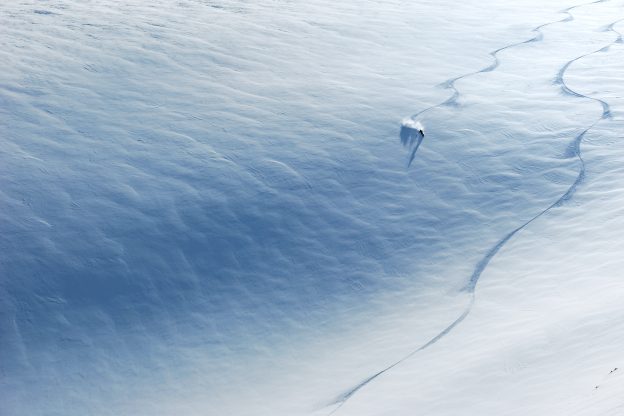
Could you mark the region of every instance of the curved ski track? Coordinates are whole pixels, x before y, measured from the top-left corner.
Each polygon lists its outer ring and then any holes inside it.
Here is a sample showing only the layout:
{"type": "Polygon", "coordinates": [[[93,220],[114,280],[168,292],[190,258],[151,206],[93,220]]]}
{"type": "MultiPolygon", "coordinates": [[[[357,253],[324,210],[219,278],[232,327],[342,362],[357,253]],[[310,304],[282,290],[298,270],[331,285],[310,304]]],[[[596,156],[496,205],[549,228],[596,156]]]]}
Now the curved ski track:
{"type": "MultiPolygon", "coordinates": [[[[533,38],[526,40],[510,44],[490,52],[489,55],[493,58],[494,62],[485,68],[450,79],[440,85],[445,88],[453,91],[452,96],[441,103],[429,107],[413,115],[411,118],[415,119],[419,116],[431,110],[446,106],[457,106],[457,100],[461,94],[454,84],[459,80],[481,73],[491,72],[497,68],[500,64],[498,57],[499,52],[525,44],[542,41],[543,37],[541,29],[553,24],[573,21],[575,17],[569,12],[574,9],[593,4],[608,1],[606,0],[597,0],[590,2],[570,7],[559,12],[568,15],[562,19],[542,24],[536,27],[531,31],[537,33],[533,38]]],[[[418,145],[412,151],[408,163],[408,167],[410,167],[415,157],[418,145]]]]}
{"type": "MultiPolygon", "coordinates": [[[[477,264],[467,284],[462,290],[470,293],[470,302],[459,317],[429,341],[411,352],[402,358],[371,376],[349,390],[330,403],[329,406],[336,406],[327,416],[334,414],[352,397],[362,388],[381,375],[407,360],[417,353],[431,346],[449,333],[465,319],[470,313],[475,301],[475,290],[480,277],[490,262],[512,237],[551,210],[570,200],[585,177],[585,163],[581,153],[580,146],[584,137],[596,124],[605,119],[611,118],[611,113],[609,105],[606,101],[585,95],[570,88],[566,83],[564,77],[566,71],[573,63],[585,57],[601,52],[605,52],[613,45],[617,43],[624,43],[622,34],[613,29],[615,25],[624,19],[618,19],[607,26],[604,30],[613,32],[618,35],[617,39],[605,46],[595,51],[577,57],[567,62],[559,71],[554,81],[555,86],[559,84],[563,93],[572,96],[591,100],[600,104],[603,110],[601,116],[572,140],[567,156],[578,158],[580,165],[578,174],[575,180],[563,194],[556,201],[510,232],[495,244],[477,264]]],[[[498,52],[520,45],[543,40],[542,28],[556,23],[567,22],[574,20],[571,10],[596,3],[606,2],[608,0],[598,0],[570,7],[560,12],[568,15],[563,19],[545,23],[533,29],[537,34],[531,39],[511,44],[490,52],[495,61],[486,68],[451,79],[444,83],[445,88],[453,89],[453,95],[442,103],[429,107],[412,116],[412,120],[422,114],[433,109],[444,106],[455,105],[460,93],[455,86],[455,81],[480,73],[493,71],[499,65],[498,52]]],[[[408,166],[413,162],[418,145],[411,154],[408,166]]]]}

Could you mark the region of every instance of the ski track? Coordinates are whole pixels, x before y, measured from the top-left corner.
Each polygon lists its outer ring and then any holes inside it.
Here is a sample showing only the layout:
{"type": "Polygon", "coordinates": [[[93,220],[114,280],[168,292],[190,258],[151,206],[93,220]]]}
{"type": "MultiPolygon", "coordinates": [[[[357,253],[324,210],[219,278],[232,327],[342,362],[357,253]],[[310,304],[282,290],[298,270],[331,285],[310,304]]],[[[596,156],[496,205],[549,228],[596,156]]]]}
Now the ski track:
{"type": "MultiPolygon", "coordinates": [[[[574,18],[570,11],[576,8],[598,3],[605,2],[609,0],[598,0],[592,2],[573,6],[559,12],[568,15],[562,19],[542,24],[534,28],[532,31],[537,33],[533,38],[504,46],[489,53],[489,54],[495,61],[488,66],[477,71],[467,73],[443,82],[440,86],[453,91],[452,96],[441,103],[429,107],[413,115],[412,118],[414,120],[419,116],[434,109],[446,106],[458,106],[457,100],[461,94],[454,84],[458,81],[477,74],[491,72],[497,68],[500,64],[498,54],[503,51],[509,49],[522,45],[540,41],[544,38],[541,29],[553,24],[573,21],[574,18]]],[[[422,141],[421,139],[412,150],[408,162],[408,167],[410,167],[415,157],[417,151],[422,141]]],[[[561,69],[565,72],[566,67],[561,69]]],[[[609,27],[612,29],[612,25],[609,27]]]]}
{"type": "MultiPolygon", "coordinates": [[[[566,72],[573,63],[585,57],[598,53],[608,51],[613,44],[624,43],[622,34],[614,29],[615,25],[624,20],[624,18],[612,22],[605,28],[605,32],[613,32],[619,36],[611,43],[597,50],[577,57],[567,62],[559,71],[554,81],[554,85],[559,85],[564,94],[594,101],[600,104],[602,108],[602,113],[600,117],[575,137],[571,143],[568,156],[577,158],[580,165],[576,179],[563,194],[553,203],[507,234],[493,246],[479,262],[475,268],[467,284],[462,290],[470,294],[470,299],[467,306],[459,317],[429,341],[395,362],[369,377],[334,400],[329,406],[336,406],[327,416],[334,414],[351,398],[362,388],[378,377],[407,360],[419,352],[431,346],[448,334],[466,318],[471,311],[475,301],[475,292],[478,281],[490,262],[512,237],[538,219],[553,209],[563,205],[570,200],[585,177],[585,162],[581,153],[581,144],[585,135],[601,121],[612,117],[609,104],[604,100],[585,95],[572,89],[566,84],[564,76],[566,72]]],[[[461,95],[455,85],[457,81],[479,73],[490,72],[499,66],[498,52],[525,44],[541,41],[543,37],[542,28],[553,24],[573,21],[574,17],[569,11],[578,8],[607,1],[609,0],[598,0],[574,6],[560,11],[568,15],[563,19],[546,23],[536,27],[532,31],[537,32],[536,36],[528,40],[511,44],[490,52],[490,56],[494,57],[494,62],[485,68],[450,79],[443,84],[445,88],[453,90],[453,95],[443,102],[427,108],[415,114],[412,120],[430,110],[445,106],[457,106],[457,99],[461,95]]],[[[423,140],[419,140],[412,151],[408,164],[408,168],[414,159],[416,152],[423,140]]]]}

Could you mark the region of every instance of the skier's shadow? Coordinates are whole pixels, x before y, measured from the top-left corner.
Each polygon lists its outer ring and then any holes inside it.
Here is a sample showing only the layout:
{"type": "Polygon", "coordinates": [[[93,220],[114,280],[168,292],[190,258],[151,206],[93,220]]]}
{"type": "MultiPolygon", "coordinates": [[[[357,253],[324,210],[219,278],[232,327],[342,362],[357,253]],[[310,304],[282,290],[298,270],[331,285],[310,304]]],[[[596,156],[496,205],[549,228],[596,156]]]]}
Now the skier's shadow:
{"type": "Polygon", "coordinates": [[[400,137],[402,145],[411,149],[411,151],[408,163],[408,167],[410,166],[414,159],[417,151],[422,142],[424,138],[424,134],[422,130],[417,129],[405,126],[401,126],[400,133],[400,137]]]}

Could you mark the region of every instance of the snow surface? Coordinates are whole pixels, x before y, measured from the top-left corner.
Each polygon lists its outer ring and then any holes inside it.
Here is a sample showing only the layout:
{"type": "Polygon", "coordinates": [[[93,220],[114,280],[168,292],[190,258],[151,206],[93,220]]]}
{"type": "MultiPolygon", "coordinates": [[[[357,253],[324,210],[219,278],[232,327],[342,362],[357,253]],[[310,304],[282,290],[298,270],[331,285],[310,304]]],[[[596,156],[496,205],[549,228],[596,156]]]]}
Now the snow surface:
{"type": "Polygon", "coordinates": [[[200,1],[33,0],[0,3],[0,414],[5,415],[458,415],[624,415],[624,286],[622,282],[624,239],[624,63],[624,2],[612,0],[584,3],[560,0],[511,2],[481,1],[200,1]],[[422,123],[427,129],[425,138],[411,134],[422,123]]]}

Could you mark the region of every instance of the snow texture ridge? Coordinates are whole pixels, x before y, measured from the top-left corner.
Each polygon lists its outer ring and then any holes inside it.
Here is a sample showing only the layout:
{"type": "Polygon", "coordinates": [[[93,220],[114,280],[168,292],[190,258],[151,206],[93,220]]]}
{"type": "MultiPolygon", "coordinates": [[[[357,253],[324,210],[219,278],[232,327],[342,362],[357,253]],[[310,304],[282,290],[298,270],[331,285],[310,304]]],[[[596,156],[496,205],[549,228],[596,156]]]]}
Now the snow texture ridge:
{"type": "Polygon", "coordinates": [[[528,0],[520,2],[440,0],[435,2],[186,0],[30,0],[0,3],[0,358],[0,415],[201,416],[412,415],[415,408],[427,415],[483,414],[577,416],[618,413],[622,405],[622,271],[624,178],[622,62],[623,1],[528,0]]]}

